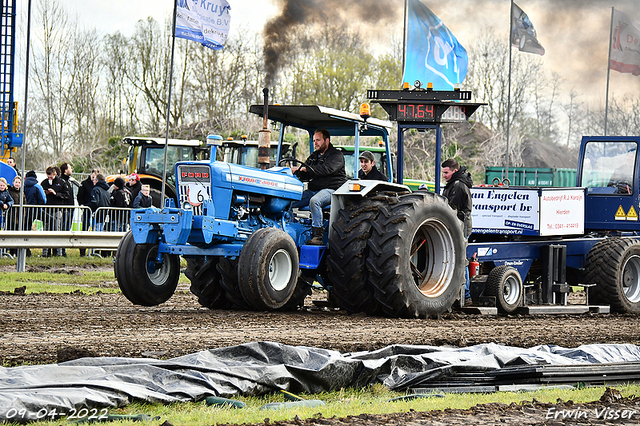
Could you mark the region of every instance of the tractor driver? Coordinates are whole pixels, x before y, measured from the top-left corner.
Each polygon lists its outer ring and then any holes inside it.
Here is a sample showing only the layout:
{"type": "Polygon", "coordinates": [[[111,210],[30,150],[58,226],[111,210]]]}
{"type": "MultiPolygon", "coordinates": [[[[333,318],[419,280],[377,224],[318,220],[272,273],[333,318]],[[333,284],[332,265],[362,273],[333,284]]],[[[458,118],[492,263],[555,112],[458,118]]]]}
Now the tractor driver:
{"type": "Polygon", "coordinates": [[[343,154],[330,143],[330,132],[325,129],[317,129],[313,136],[314,150],[305,161],[309,167],[292,167],[292,172],[296,173],[302,181],[308,181],[308,189],[303,192],[302,199],[293,203],[292,208],[299,208],[309,206],[311,214],[313,233],[313,237],[306,243],[313,245],[322,245],[324,233],[322,209],[330,204],[332,193],[348,180],[345,171],[345,162],[343,154]]]}

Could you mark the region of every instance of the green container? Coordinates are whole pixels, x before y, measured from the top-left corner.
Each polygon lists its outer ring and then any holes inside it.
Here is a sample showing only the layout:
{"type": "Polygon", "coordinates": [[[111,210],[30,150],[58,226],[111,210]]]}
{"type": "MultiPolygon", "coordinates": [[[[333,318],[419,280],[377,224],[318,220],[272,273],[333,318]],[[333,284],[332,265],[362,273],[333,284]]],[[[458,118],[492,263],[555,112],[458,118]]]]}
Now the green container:
{"type": "MultiPolygon", "coordinates": [[[[511,186],[540,187],[574,187],[576,183],[576,169],[560,168],[540,168],[518,167],[509,168],[508,178],[511,186]]],[[[501,182],[506,178],[504,167],[487,167],[485,173],[485,184],[494,184],[494,180],[501,182]]]]}

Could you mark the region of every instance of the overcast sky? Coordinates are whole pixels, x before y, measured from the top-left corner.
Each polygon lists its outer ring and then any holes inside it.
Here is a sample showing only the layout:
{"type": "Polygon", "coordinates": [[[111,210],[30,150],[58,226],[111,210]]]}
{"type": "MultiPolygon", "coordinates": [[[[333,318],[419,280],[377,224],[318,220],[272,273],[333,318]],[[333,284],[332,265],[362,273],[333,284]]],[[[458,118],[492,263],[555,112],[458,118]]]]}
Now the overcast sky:
{"type": "MultiPolygon", "coordinates": [[[[640,27],[640,0],[521,0],[516,3],[528,14],[537,31],[539,40],[546,50],[544,60],[546,69],[557,72],[567,80],[563,88],[568,91],[574,88],[579,92],[587,94],[597,101],[604,103],[611,8],[622,10],[640,27]]],[[[172,0],[113,0],[107,1],[59,0],[69,14],[76,17],[85,28],[95,28],[103,34],[119,31],[126,35],[131,35],[136,21],[152,16],[161,23],[170,16],[173,5],[172,0]]],[[[450,29],[468,50],[482,31],[491,26],[497,34],[508,34],[510,0],[450,0],[446,2],[431,0],[422,0],[450,29]]],[[[268,19],[277,16],[281,4],[287,1],[294,1],[311,4],[326,5],[332,1],[288,0],[229,0],[231,7],[231,35],[238,31],[245,33],[253,28],[259,33],[268,19]]],[[[640,93],[640,77],[611,71],[611,92],[615,94],[632,93],[636,96],[640,93]]],[[[340,0],[337,5],[355,5],[375,1],[388,15],[391,22],[402,21],[403,2],[399,0],[340,0]]],[[[19,13],[27,9],[27,0],[18,0],[19,13]]],[[[348,13],[349,19],[357,19],[358,13],[348,13]]],[[[385,37],[377,39],[379,43],[386,44],[385,37]]]]}

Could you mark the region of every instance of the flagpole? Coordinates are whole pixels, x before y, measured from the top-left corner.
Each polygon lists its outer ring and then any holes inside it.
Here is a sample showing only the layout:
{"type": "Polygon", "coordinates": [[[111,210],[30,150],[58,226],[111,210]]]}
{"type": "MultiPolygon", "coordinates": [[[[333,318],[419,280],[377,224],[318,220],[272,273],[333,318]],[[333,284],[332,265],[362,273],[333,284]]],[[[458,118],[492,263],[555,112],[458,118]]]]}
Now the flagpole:
{"type": "Polygon", "coordinates": [[[169,127],[170,117],[170,109],[172,90],[173,68],[174,61],[176,21],[177,9],[177,0],[174,0],[174,4],[172,28],[171,36],[172,36],[171,58],[170,62],[169,83],[167,100],[166,119],[165,142],[164,150],[163,169],[162,180],[161,203],[160,208],[164,208],[165,189],[167,161],[169,127]]]}
{"type": "Polygon", "coordinates": [[[513,0],[511,0],[510,14],[510,23],[508,39],[509,61],[508,84],[507,114],[506,133],[506,144],[505,167],[505,176],[508,180],[509,172],[509,165],[510,143],[510,98],[511,86],[512,64],[512,56],[511,37],[513,29],[513,0]]]}
{"type": "MultiPolygon", "coordinates": [[[[407,18],[408,0],[404,0],[404,12],[403,35],[403,40],[402,63],[402,77],[404,80],[405,62],[406,52],[407,30],[407,18]]],[[[403,80],[401,83],[401,87],[403,86],[404,82],[403,80]]]]}
{"type": "Polygon", "coordinates": [[[609,48],[607,66],[607,72],[606,95],[605,106],[604,129],[604,136],[607,136],[608,114],[609,93],[610,73],[610,68],[611,56],[613,28],[614,12],[614,7],[612,7],[610,29],[609,48]]]}
{"type": "MultiPolygon", "coordinates": [[[[19,197],[20,201],[19,206],[19,221],[18,226],[19,230],[23,230],[24,217],[24,194],[25,164],[26,152],[27,130],[27,112],[29,79],[30,57],[30,43],[31,29],[32,1],[28,0],[28,7],[26,46],[25,75],[24,113],[23,111],[23,141],[21,149],[21,169],[22,184],[20,190],[19,197]]],[[[26,249],[18,249],[17,253],[16,270],[18,272],[24,272],[26,263],[26,249]]]]}

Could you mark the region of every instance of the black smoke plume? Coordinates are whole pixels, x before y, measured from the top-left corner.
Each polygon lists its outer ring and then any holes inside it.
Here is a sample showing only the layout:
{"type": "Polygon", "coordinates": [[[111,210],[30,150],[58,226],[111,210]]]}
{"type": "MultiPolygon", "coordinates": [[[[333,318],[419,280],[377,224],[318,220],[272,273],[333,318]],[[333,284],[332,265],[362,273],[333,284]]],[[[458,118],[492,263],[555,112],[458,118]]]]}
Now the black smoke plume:
{"type": "Polygon", "coordinates": [[[263,53],[266,73],[265,80],[265,87],[271,87],[277,79],[277,75],[283,64],[283,60],[291,52],[290,35],[291,31],[302,25],[332,25],[345,22],[384,23],[394,20],[401,19],[404,5],[404,1],[392,0],[276,0],[281,14],[267,22],[263,30],[264,42],[264,48],[263,53]]]}

